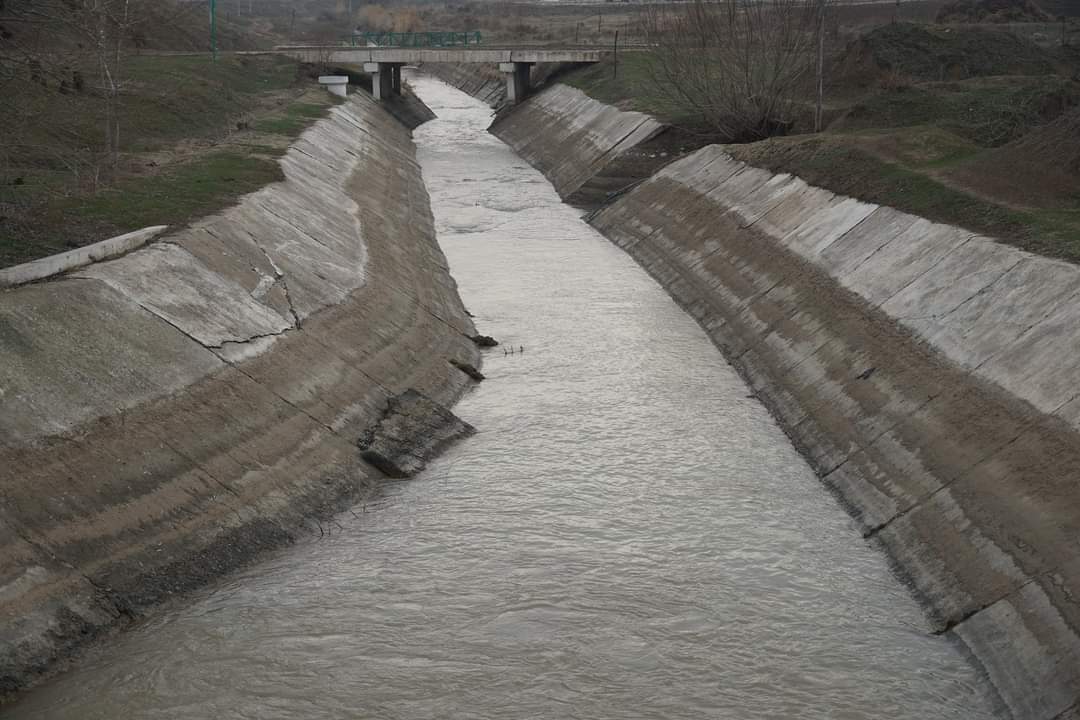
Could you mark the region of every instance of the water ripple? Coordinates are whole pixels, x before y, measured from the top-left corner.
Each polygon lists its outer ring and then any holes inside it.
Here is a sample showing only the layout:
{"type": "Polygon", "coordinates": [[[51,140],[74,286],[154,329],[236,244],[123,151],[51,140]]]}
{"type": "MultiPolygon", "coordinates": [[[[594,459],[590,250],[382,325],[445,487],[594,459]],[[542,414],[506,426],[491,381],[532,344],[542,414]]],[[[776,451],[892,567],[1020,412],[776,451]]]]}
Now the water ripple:
{"type": "Polygon", "coordinates": [[[986,686],[948,639],[930,635],[919,609],[814,476],[695,324],[628,258],[581,222],[541,177],[484,130],[491,115],[481,104],[432,80],[413,82],[440,117],[414,133],[442,243],[464,297],[484,331],[526,351],[522,355],[490,350],[483,370],[489,377],[457,410],[480,430],[413,481],[389,484],[357,514],[344,514],[334,535],[296,547],[204,593],[195,603],[137,628],[3,715],[12,718],[195,718],[339,720],[343,718],[591,719],[975,719],[992,717],[986,686]]]}

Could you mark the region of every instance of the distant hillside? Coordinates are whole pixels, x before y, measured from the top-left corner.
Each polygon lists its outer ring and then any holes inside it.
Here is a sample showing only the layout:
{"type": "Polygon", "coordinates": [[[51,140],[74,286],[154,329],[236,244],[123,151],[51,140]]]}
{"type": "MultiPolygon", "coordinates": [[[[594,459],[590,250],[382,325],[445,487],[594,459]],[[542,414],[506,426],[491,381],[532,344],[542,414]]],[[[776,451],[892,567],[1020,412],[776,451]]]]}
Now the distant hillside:
{"type": "Polygon", "coordinates": [[[1080,17],[1080,3],[1075,0],[1038,0],[1038,5],[1047,13],[1053,17],[1058,17],[1062,16],[1071,17],[1080,17]]]}
{"type": "Polygon", "coordinates": [[[963,183],[978,187],[983,191],[1023,206],[1068,210],[1075,213],[1080,203],[1080,108],[1075,108],[1051,122],[1036,128],[1013,142],[980,155],[950,171],[949,175],[963,183]]]}
{"type": "Polygon", "coordinates": [[[1056,70],[1055,58],[1046,51],[1028,40],[1004,30],[990,27],[945,27],[904,23],[894,23],[879,27],[858,38],[844,52],[839,63],[840,74],[845,83],[866,87],[879,84],[886,75],[899,75],[911,81],[942,81],[1005,75],[1052,75],[1056,70]]]}
{"type": "Polygon", "coordinates": [[[940,23],[995,23],[1018,22],[1044,22],[1053,18],[1046,11],[1032,0],[952,0],[940,10],[936,19],[940,23]]]}

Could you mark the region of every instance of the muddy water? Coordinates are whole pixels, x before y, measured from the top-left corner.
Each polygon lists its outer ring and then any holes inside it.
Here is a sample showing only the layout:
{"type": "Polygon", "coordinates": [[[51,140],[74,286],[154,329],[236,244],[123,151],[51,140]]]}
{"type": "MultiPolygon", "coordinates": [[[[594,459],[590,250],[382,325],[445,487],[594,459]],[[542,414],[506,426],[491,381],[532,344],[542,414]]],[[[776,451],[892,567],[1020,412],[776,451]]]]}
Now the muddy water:
{"type": "Polygon", "coordinates": [[[525,352],[490,351],[484,363],[488,379],[458,406],[458,413],[481,429],[412,481],[388,484],[376,498],[337,519],[330,536],[295,547],[135,629],[1,715],[5,718],[296,718],[306,720],[353,718],[714,718],[971,719],[993,717],[988,690],[952,641],[929,634],[919,610],[878,552],[868,545],[694,323],[627,256],[589,229],[538,174],[485,131],[490,113],[480,103],[431,79],[413,81],[440,118],[415,132],[442,244],[480,329],[525,352]]]}

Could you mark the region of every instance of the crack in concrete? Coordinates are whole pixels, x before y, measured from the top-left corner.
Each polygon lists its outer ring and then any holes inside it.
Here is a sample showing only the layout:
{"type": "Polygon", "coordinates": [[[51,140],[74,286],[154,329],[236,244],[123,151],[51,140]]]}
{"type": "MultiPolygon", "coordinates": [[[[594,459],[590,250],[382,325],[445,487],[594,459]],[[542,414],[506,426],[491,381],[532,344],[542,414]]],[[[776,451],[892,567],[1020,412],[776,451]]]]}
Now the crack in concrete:
{"type": "MultiPolygon", "coordinates": [[[[193,467],[197,469],[207,477],[220,486],[235,498],[240,499],[240,493],[221,480],[201,463],[177,447],[166,438],[155,432],[154,436],[177,455],[191,463],[193,467]]],[[[237,508],[229,504],[225,504],[226,508],[234,514],[240,526],[247,524],[237,508]]],[[[251,508],[258,516],[280,525],[277,521],[262,514],[255,506],[251,504],[251,508]]],[[[177,508],[184,511],[194,518],[199,517],[182,505],[177,508]]],[[[198,495],[189,491],[189,495],[196,499],[202,499],[198,495]]]]}
{"type": "Polygon", "coordinates": [[[1012,347],[1015,343],[1020,341],[1024,336],[1034,328],[1045,321],[1062,307],[1066,306],[1075,300],[1080,294],[1080,290],[1071,294],[1059,304],[1053,307],[1038,319],[1030,324],[1009,343],[1001,345],[999,350],[993,353],[981,362],[972,368],[971,372],[977,372],[986,364],[1012,347]]]}
{"type": "MultiPolygon", "coordinates": [[[[790,176],[792,179],[782,185],[777,191],[783,191],[779,199],[769,206],[764,211],[760,212],[747,223],[739,225],[740,229],[748,229],[754,226],[758,222],[789,199],[789,198],[795,191],[789,188],[794,184],[795,176],[790,176]]],[[[772,233],[765,232],[772,238],[777,239],[772,233]]]]}
{"type": "MultiPolygon", "coordinates": [[[[853,225],[835,238],[825,246],[815,251],[814,256],[819,257],[828,249],[864,224],[873,215],[882,207],[873,203],[862,203],[871,206],[875,208],[869,212],[853,225]]],[[[840,196],[830,192],[829,202],[839,197],[842,198],[845,196],[840,196]]],[[[785,242],[788,236],[786,235],[780,241],[785,242]]],[[[795,232],[794,230],[789,235],[795,232]]],[[[815,265],[819,264],[815,262],[815,265]]]]}
{"type": "MultiPolygon", "coordinates": [[[[1012,265],[1005,269],[994,279],[974,293],[965,298],[952,308],[936,314],[912,316],[893,316],[897,321],[906,322],[929,320],[943,323],[949,316],[957,312],[965,305],[988,292],[1006,275],[1024,260],[1020,259],[1012,265]]],[[[962,277],[969,277],[975,273],[971,273],[962,277]]],[[[953,280],[958,281],[962,278],[958,277],[953,280]]],[[[887,304],[888,300],[881,304],[887,304]]]]}
{"type": "Polygon", "coordinates": [[[1066,720],[1067,716],[1072,713],[1080,709],[1080,701],[1079,701],[1070,705],[1063,710],[1052,718],[1051,720],[1066,720]]]}
{"type": "Polygon", "coordinates": [[[971,302],[977,298],[988,293],[995,285],[1022,263],[1024,262],[1024,258],[1021,258],[1004,270],[995,278],[977,292],[967,298],[950,310],[939,316],[941,320],[945,320],[948,316],[957,312],[965,305],[971,302]]]}
{"type": "Polygon", "coordinates": [[[233,340],[224,340],[219,344],[213,345],[203,343],[204,347],[211,350],[224,350],[230,347],[246,345],[250,344],[259,340],[276,337],[281,337],[297,328],[289,327],[280,331],[251,335],[245,339],[233,340]]]}
{"type": "Polygon", "coordinates": [[[1036,582],[1036,578],[1028,578],[1026,581],[1012,588],[1007,592],[992,600],[984,603],[973,609],[966,612],[956,619],[946,621],[941,629],[933,630],[931,634],[939,636],[949,632],[976,615],[999,602],[1007,599],[1020,592],[1028,586],[1036,582]]]}
{"type": "MultiPolygon", "coordinates": [[[[600,173],[603,168],[613,160],[601,165],[606,157],[613,154],[617,158],[623,151],[619,148],[626,140],[643,126],[650,122],[656,122],[650,117],[646,117],[641,120],[618,140],[611,145],[591,162],[589,168],[590,176],[594,177],[600,173]]],[[[566,195],[568,195],[579,190],[588,182],[588,177],[566,195]]],[[[639,142],[644,142],[653,137],[665,127],[660,125],[656,131],[639,142]]]]}
{"type": "Polygon", "coordinates": [[[876,308],[879,308],[906,290],[928,274],[942,263],[954,253],[958,251],[978,236],[972,234],[952,248],[930,266],[906,283],[891,295],[882,301],[872,305],[876,308]]]}
{"type": "Polygon", "coordinates": [[[239,364],[223,359],[227,364],[258,385],[262,387],[290,407],[307,417],[319,426],[338,437],[343,437],[340,433],[331,426],[327,424],[307,411],[286,398],[279,393],[244,370],[239,364]]]}
{"type": "Polygon", "coordinates": [[[97,591],[113,610],[117,617],[126,617],[131,619],[135,616],[132,610],[125,605],[121,604],[112,589],[101,584],[89,575],[79,569],[72,563],[59,555],[49,547],[43,543],[33,539],[11,519],[7,517],[7,524],[20,539],[28,545],[70,571],[80,578],[84,580],[97,591]]]}
{"type": "MultiPolygon", "coordinates": [[[[846,272],[847,276],[855,273],[872,258],[883,250],[904,234],[905,230],[895,235],[887,236],[886,240],[869,254],[846,272]]],[[[879,210],[883,206],[879,206],[879,210]]]]}
{"type": "Polygon", "coordinates": [[[302,330],[301,320],[295,308],[284,271],[279,267],[267,250],[262,244],[254,233],[246,230],[246,232],[256,246],[263,254],[275,274],[275,282],[280,280],[286,301],[289,307],[289,311],[293,319],[294,327],[298,330],[302,330]]]}
{"type": "Polygon", "coordinates": [[[259,204],[262,209],[269,214],[277,218],[286,224],[298,233],[337,255],[337,251],[318,238],[300,228],[291,221],[272,209],[266,204],[260,201],[259,204]]]}
{"type": "Polygon", "coordinates": [[[1055,415],[1060,412],[1063,408],[1074,401],[1078,398],[1080,398],[1080,391],[1072,395],[1066,400],[1059,405],[1050,412],[1050,414],[1055,415]]]}
{"type": "Polygon", "coordinates": [[[881,531],[889,527],[892,523],[931,501],[941,492],[949,489],[957,482],[964,477],[974,469],[1017,441],[1027,432],[1028,426],[1024,426],[1011,440],[993,449],[958,472],[951,478],[944,481],[939,488],[914,500],[908,507],[897,513],[883,523],[869,529],[863,536],[868,539],[874,537],[881,531]]]}

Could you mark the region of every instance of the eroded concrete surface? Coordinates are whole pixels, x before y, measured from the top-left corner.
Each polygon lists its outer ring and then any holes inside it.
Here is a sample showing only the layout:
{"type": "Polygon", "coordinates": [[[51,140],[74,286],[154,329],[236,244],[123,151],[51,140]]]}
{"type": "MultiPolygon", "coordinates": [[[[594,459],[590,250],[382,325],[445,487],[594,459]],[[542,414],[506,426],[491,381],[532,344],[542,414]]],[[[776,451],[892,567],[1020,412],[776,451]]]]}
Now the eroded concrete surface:
{"type": "MultiPolygon", "coordinates": [[[[777,175],[738,163],[712,145],[674,162],[599,212],[592,223],[645,267],[702,326],[779,420],[794,442],[873,539],[887,551],[924,603],[939,632],[955,632],[973,651],[1016,718],[1074,717],[1080,695],[1080,562],[1076,540],[1080,526],[1080,382],[1080,272],[1075,266],[1040,258],[972,233],[817,189],[790,175],[777,175]]],[[[494,130],[553,180],[566,195],[596,168],[598,157],[639,141],[650,132],[639,116],[604,106],[568,88],[555,88],[517,108],[494,130]]]]}
{"type": "Polygon", "coordinates": [[[119,259],[90,266],[49,282],[0,291],[0,696],[31,684],[81,643],[138,615],[141,610],[245,562],[261,551],[291,541],[311,516],[328,513],[379,479],[379,472],[360,461],[356,441],[382,414],[389,398],[411,388],[443,404],[452,402],[470,380],[448,361],[478,364],[478,351],[467,337],[475,333],[435,241],[429,204],[408,130],[361,93],[303,134],[281,161],[286,180],[244,197],[238,205],[119,259]]]}

